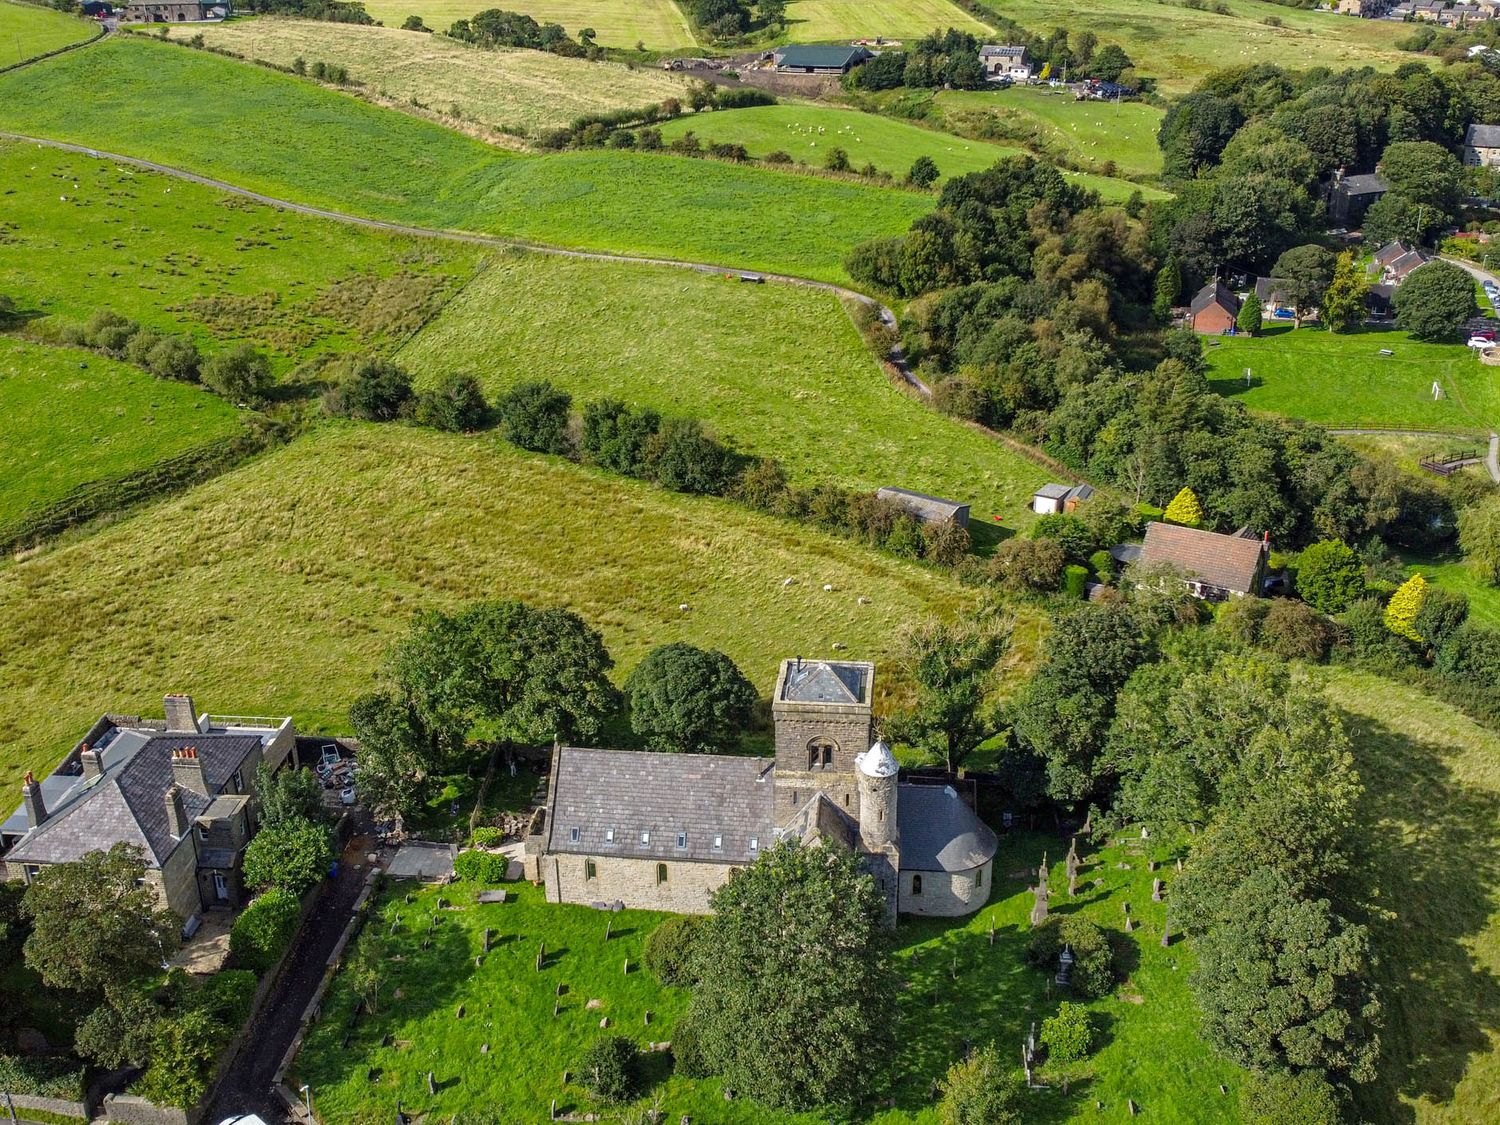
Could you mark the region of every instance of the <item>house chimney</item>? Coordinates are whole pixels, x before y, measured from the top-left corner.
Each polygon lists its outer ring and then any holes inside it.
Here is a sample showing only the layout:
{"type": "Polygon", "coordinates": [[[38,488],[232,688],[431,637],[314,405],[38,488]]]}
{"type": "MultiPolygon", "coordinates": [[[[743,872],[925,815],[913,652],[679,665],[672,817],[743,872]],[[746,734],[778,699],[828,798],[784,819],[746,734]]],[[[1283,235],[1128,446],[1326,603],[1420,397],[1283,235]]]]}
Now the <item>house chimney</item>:
{"type": "Polygon", "coordinates": [[[166,732],[170,734],[200,733],[195,707],[191,696],[184,694],[167,694],[165,698],[166,732]]]}
{"type": "Polygon", "coordinates": [[[104,771],[103,766],[102,752],[92,748],[85,742],[80,750],[80,759],[84,779],[91,779],[101,777],[104,771]]]}
{"type": "Polygon", "coordinates": [[[171,751],[171,761],[173,781],[177,785],[195,792],[204,797],[210,796],[201,760],[195,747],[184,747],[171,751]]]}
{"type": "Polygon", "coordinates": [[[183,798],[182,788],[174,782],[165,792],[165,801],[170,831],[173,838],[180,839],[187,835],[190,829],[189,822],[183,798]]]}
{"type": "Polygon", "coordinates": [[[22,788],[23,802],[27,815],[29,829],[36,829],[47,819],[48,813],[44,803],[40,784],[36,780],[32,771],[27,771],[22,788]]]}

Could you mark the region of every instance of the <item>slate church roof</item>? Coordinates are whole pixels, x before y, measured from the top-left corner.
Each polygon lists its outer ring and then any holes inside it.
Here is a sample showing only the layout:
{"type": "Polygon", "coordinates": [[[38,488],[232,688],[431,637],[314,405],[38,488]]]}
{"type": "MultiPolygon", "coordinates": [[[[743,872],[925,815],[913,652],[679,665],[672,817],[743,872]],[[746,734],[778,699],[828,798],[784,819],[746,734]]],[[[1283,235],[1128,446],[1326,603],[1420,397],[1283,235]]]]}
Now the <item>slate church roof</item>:
{"type": "Polygon", "coordinates": [[[873,665],[855,662],[803,661],[788,664],[782,695],[784,701],[802,703],[850,704],[868,703],[873,665]]]}
{"type": "Polygon", "coordinates": [[[898,787],[897,817],[900,840],[900,870],[957,872],[968,871],[992,859],[998,848],[998,840],[995,834],[951,787],[904,784],[898,787]]]}

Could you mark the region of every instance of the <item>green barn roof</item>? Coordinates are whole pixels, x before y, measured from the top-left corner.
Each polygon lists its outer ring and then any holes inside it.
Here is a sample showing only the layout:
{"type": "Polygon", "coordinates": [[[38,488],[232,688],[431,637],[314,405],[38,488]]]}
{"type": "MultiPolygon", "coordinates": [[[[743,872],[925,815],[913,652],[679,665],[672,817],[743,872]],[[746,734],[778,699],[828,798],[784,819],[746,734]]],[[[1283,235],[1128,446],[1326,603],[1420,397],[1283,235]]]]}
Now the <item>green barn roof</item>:
{"type": "Polygon", "coordinates": [[[840,46],[791,45],[776,51],[774,56],[777,66],[824,68],[845,68],[872,56],[864,47],[840,46]]]}

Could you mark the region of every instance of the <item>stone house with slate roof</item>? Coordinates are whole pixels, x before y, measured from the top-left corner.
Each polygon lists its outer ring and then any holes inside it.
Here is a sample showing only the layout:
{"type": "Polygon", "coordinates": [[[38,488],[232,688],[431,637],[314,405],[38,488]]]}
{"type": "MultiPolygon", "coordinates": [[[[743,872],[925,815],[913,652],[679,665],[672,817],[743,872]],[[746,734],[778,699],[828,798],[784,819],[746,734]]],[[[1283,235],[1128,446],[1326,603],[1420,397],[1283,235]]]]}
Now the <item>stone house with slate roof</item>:
{"type": "Polygon", "coordinates": [[[1152,522],[1147,526],[1145,539],[1138,557],[1138,564],[1145,568],[1167,566],[1181,573],[1193,596],[1210,601],[1224,601],[1231,597],[1260,596],[1269,549],[1268,539],[1244,532],[1230,535],[1161,522],[1152,522]]]}
{"type": "Polygon", "coordinates": [[[1493,167],[1500,166],[1500,125],[1486,124],[1472,124],[1468,127],[1464,140],[1464,165],[1474,167],[1493,167]]]}
{"type": "Polygon", "coordinates": [[[773,697],[775,757],[759,758],[559,747],[555,750],[542,829],[526,841],[526,873],[545,884],[547,900],[705,914],[711,893],[776,842],[792,838],[810,846],[833,840],[857,852],[887,900],[889,912],[952,916],[970,913],[987,902],[998,839],[951,787],[901,783],[895,756],[874,735],[872,704],[874,665],[865,662],[783,661],[773,697]]]}
{"type": "Polygon", "coordinates": [[[240,870],[244,850],[255,830],[254,779],[258,765],[281,766],[295,745],[292,719],[199,716],[189,695],[167,695],[164,720],[145,720],[137,716],[105,715],[97,721],[50,775],[39,781],[29,772],[22,788],[22,804],[0,827],[0,878],[32,881],[46,866],[70,862],[122,842],[140,847],[146,863],[146,880],[157,888],[164,905],[185,920],[207,909],[239,906],[243,892],[240,870]]]}

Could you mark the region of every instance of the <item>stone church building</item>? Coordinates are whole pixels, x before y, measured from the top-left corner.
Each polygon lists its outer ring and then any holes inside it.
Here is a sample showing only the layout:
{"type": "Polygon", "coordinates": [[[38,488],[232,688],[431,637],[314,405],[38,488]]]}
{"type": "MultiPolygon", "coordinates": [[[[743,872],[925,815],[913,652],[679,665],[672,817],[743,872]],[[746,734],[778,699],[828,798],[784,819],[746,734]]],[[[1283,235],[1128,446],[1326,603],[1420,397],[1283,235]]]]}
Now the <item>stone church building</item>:
{"type": "Polygon", "coordinates": [[[874,664],[796,660],[783,661],[773,697],[775,758],[559,748],[554,755],[542,831],[527,840],[526,874],[544,882],[548,901],[589,904],[623,902],[627,907],[706,914],[710,893],[780,839],[835,840],[857,852],[885,895],[891,914],[961,915],[979,909],[989,898],[997,837],[951,787],[900,783],[896,761],[887,745],[874,739],[872,704],[874,664]]]}

